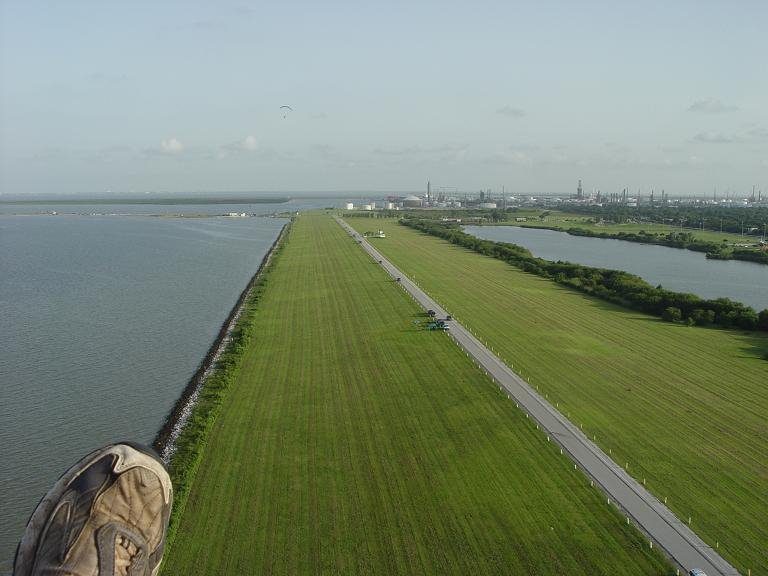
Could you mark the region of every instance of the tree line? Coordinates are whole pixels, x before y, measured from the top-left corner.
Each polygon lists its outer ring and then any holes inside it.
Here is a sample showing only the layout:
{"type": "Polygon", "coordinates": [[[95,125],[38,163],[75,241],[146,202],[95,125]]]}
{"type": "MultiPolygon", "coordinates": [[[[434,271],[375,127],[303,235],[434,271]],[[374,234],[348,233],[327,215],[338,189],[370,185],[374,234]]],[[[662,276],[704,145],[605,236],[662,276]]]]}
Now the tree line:
{"type": "Polygon", "coordinates": [[[638,276],[622,271],[585,266],[568,262],[554,262],[535,257],[528,249],[514,244],[480,239],[462,231],[458,225],[410,217],[401,219],[400,223],[482,254],[502,260],[527,272],[532,273],[616,304],[660,317],[668,321],[704,326],[711,325],[748,330],[768,331],[768,308],[759,313],[744,304],[725,298],[707,300],[692,294],[669,291],[660,286],[654,287],[638,276]]]}
{"type": "Polygon", "coordinates": [[[740,207],[706,206],[695,207],[689,206],[650,206],[646,205],[634,207],[623,205],[608,205],[600,206],[594,205],[578,205],[568,206],[568,212],[595,215],[616,223],[625,223],[629,221],[645,221],[670,224],[680,224],[684,227],[695,228],[703,228],[707,230],[761,236],[764,232],[764,227],[768,222],[768,207],[740,207]]]}
{"type": "MultiPolygon", "coordinates": [[[[732,247],[725,241],[719,243],[696,238],[692,232],[682,232],[674,231],[667,233],[650,233],[642,230],[637,233],[631,232],[622,232],[614,233],[574,227],[566,228],[546,226],[545,228],[566,232],[571,235],[614,239],[667,246],[701,252],[705,252],[707,258],[725,260],[733,259],[750,261],[764,264],[768,264],[768,251],[763,251],[747,248],[732,247]]],[[[542,228],[540,225],[535,228],[542,228]]]]}

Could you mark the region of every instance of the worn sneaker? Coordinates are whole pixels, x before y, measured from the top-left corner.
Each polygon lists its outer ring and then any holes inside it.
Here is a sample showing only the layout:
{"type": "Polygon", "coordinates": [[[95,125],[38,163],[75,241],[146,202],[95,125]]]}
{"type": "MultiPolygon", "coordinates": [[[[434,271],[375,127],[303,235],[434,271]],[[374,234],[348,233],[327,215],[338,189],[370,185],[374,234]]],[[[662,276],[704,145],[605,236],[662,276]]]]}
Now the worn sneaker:
{"type": "Polygon", "coordinates": [[[156,575],[160,566],[172,502],[172,487],[170,479],[161,461],[151,449],[137,444],[126,443],[107,446],[88,455],[67,471],[40,502],[31,517],[17,550],[14,565],[14,576],[66,575],[79,576],[156,575]]]}

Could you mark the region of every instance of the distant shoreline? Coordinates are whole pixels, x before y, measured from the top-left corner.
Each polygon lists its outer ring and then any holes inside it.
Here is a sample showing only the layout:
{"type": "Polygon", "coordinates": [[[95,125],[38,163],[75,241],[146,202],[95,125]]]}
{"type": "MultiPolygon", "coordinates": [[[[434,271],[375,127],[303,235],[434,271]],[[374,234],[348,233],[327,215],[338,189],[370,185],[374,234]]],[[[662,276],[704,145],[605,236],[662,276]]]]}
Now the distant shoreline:
{"type": "Polygon", "coordinates": [[[223,204],[278,204],[290,202],[291,197],[227,197],[217,198],[161,197],[159,198],[86,198],[68,199],[0,200],[0,204],[17,205],[44,205],[48,204],[67,205],[117,204],[126,205],[200,205],[223,204]]]}

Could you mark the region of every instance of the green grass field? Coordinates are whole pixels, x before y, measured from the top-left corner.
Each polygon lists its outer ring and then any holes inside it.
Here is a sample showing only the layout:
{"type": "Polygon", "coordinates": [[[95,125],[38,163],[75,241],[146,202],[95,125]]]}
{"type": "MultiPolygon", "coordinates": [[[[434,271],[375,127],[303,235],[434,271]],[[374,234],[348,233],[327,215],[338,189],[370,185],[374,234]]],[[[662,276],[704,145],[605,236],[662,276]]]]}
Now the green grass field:
{"type": "Polygon", "coordinates": [[[256,319],[258,329],[245,352],[241,371],[225,399],[209,439],[174,542],[165,561],[164,574],[441,574],[515,574],[519,575],[674,574],[674,570],[624,519],[539,430],[475,367],[446,334],[421,330],[413,323],[423,312],[328,216],[302,215],[298,219],[260,297],[256,319]]]}
{"type": "MultiPolygon", "coordinates": [[[[542,220],[538,218],[542,211],[535,212],[522,212],[509,214],[512,221],[497,223],[503,225],[521,225],[535,227],[559,227],[565,229],[576,227],[585,229],[597,233],[605,232],[610,234],[627,233],[637,233],[644,231],[650,234],[664,234],[681,231],[680,226],[648,222],[616,224],[612,223],[598,224],[591,222],[596,216],[553,211],[542,220]],[[514,217],[528,217],[526,222],[514,222],[514,217]]],[[[696,228],[684,227],[682,231],[692,233],[695,238],[706,241],[719,243],[725,240],[730,244],[755,243],[760,240],[760,236],[743,236],[736,234],[696,228]]]]}
{"type": "MultiPolygon", "coordinates": [[[[768,352],[768,338],[755,334],[675,325],[592,298],[449,243],[383,219],[376,222],[387,234],[387,239],[372,239],[372,243],[465,325],[473,330],[525,377],[608,452],[661,499],[686,522],[690,515],[693,528],[744,573],[768,575],[768,362],[761,357],[768,352]]],[[[363,225],[351,218],[352,226],[363,225]]]]}

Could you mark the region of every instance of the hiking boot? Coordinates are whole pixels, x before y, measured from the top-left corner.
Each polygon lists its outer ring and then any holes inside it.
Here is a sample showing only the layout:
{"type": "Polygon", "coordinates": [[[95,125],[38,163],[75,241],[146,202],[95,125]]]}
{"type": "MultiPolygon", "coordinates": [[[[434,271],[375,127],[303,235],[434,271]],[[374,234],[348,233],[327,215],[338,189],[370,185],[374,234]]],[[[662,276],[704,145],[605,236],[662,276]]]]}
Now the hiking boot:
{"type": "Polygon", "coordinates": [[[98,576],[154,576],[159,571],[172,502],[172,487],[170,479],[161,461],[151,449],[137,444],[115,444],[98,450],[85,457],[66,472],[40,502],[31,517],[17,550],[14,562],[14,576],[98,576]]]}

